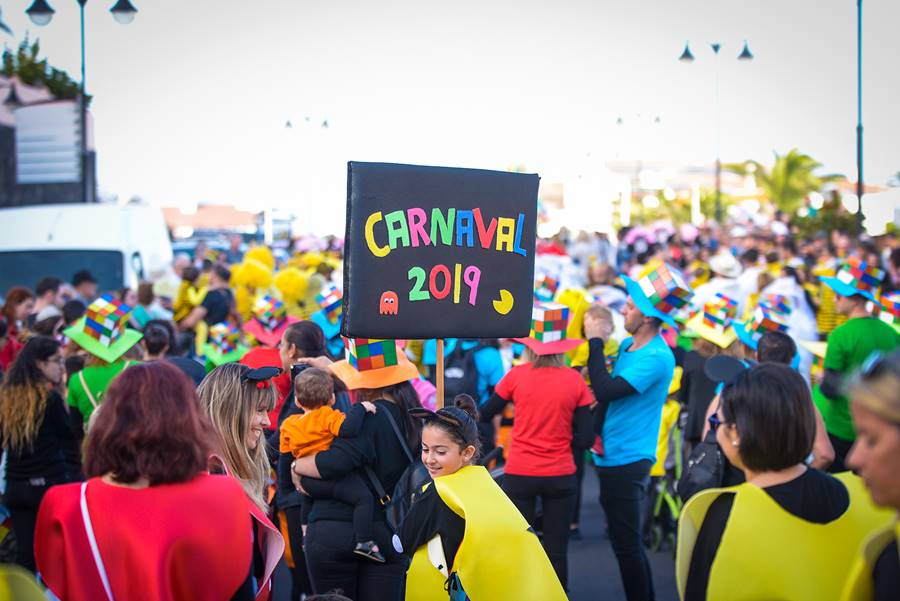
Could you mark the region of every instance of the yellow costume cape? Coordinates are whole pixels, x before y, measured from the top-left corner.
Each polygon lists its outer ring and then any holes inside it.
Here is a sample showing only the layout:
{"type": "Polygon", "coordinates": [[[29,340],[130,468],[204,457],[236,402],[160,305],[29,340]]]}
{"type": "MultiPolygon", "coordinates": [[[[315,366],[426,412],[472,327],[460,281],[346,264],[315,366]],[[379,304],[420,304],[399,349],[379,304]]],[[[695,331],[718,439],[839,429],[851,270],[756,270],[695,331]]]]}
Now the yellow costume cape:
{"type": "MultiPolygon", "coordinates": [[[[527,599],[546,601],[565,601],[567,598],[549,560],[536,535],[527,530],[530,526],[483,466],[467,466],[452,474],[434,479],[436,491],[447,506],[466,521],[464,536],[456,556],[451,572],[456,572],[467,595],[473,601],[519,601],[527,599]]],[[[406,601],[448,601],[448,592],[444,589],[445,576],[429,561],[428,544],[416,550],[408,575],[406,587],[406,601]]]]}
{"type": "Polygon", "coordinates": [[[896,521],[870,535],[863,544],[861,551],[850,571],[849,577],[841,597],[842,601],[872,601],[875,595],[874,591],[873,572],[874,566],[881,554],[890,543],[896,540],[900,540],[900,521],[896,521]]]}

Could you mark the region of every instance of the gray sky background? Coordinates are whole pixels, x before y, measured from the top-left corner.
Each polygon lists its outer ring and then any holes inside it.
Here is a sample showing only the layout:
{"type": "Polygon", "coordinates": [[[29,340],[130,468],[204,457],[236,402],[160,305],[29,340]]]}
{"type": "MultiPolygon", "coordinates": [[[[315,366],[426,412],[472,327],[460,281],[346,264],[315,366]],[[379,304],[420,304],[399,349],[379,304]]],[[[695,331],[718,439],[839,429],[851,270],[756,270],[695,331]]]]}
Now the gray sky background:
{"type": "MultiPolygon", "coordinates": [[[[221,202],[259,208],[270,205],[297,208],[309,197],[337,221],[343,216],[347,159],[497,168],[520,164],[550,180],[563,180],[584,165],[584,157],[666,159],[711,163],[715,155],[714,58],[708,42],[724,44],[719,60],[721,154],[725,162],[753,158],[770,163],[773,153],[796,147],[825,163],[824,171],[855,175],[856,71],[856,4],[853,0],[675,1],[531,1],[171,0],[133,0],[139,11],[134,23],[121,27],[108,12],[113,0],[91,0],[87,6],[88,90],[92,95],[101,189],[125,198],[135,194],[164,205],[221,202]],[[697,60],[691,65],[676,61],[688,39],[697,60]],[[756,60],[745,64],[735,59],[747,38],[756,60]]],[[[883,184],[900,169],[900,119],[897,111],[900,5],[896,0],[866,0],[864,18],[864,119],[866,130],[866,182],[883,184]]],[[[17,35],[3,40],[11,46],[29,30],[51,62],[79,78],[78,8],[72,0],[49,0],[58,13],[46,28],[32,26],[23,12],[30,2],[0,0],[4,18],[17,35]]]]}

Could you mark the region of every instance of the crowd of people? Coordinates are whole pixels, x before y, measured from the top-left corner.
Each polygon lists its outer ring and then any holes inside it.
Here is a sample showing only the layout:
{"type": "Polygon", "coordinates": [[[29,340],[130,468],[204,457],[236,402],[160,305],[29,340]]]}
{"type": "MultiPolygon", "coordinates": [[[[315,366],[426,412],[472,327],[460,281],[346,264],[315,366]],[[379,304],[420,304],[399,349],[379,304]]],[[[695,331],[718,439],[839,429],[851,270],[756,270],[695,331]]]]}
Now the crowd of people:
{"type": "Polygon", "coordinates": [[[438,600],[565,599],[570,588],[568,542],[579,535],[584,474],[594,471],[613,555],[595,562],[616,561],[625,598],[632,601],[656,599],[648,550],[673,543],[679,596],[684,599],[896,599],[900,592],[900,478],[900,248],[893,239],[852,238],[842,231],[802,238],[784,218],[764,228],[626,227],[616,236],[565,233],[538,242],[532,334],[522,339],[447,339],[442,397],[438,398],[436,341],[348,340],[340,337],[342,256],[337,242],[308,244],[283,261],[265,247],[175,257],[171,274],[133,289],[101,291],[89,270],[4,291],[0,324],[0,441],[3,449],[2,506],[10,526],[0,545],[3,562],[18,564],[58,599],[265,599],[438,600]],[[274,591],[279,564],[290,572],[289,591],[274,591]],[[383,360],[359,362],[360,352],[383,360]]]}

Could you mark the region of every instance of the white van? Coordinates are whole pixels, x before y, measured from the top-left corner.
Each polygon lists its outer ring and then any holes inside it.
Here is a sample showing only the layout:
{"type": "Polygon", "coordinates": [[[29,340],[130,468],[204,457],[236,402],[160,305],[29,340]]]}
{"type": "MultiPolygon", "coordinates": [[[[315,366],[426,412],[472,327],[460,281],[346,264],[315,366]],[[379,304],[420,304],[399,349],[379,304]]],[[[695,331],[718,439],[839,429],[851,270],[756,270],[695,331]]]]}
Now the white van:
{"type": "Polygon", "coordinates": [[[141,204],[58,204],[8,208],[0,209],[0,296],[11,287],[19,284],[33,289],[37,282],[45,276],[56,276],[69,283],[76,272],[86,269],[97,279],[99,292],[112,291],[127,287],[135,288],[140,280],[159,278],[172,263],[172,248],[162,212],[159,208],[141,204]]]}

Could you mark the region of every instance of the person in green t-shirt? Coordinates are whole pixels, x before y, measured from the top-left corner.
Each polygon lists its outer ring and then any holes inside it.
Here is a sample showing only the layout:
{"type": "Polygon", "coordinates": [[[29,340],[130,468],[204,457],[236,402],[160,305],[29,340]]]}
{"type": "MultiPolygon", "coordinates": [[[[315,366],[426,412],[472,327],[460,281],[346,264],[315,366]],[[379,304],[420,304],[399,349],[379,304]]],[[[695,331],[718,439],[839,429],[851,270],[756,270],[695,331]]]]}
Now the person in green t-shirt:
{"type": "Polygon", "coordinates": [[[900,346],[900,336],[891,326],[872,316],[867,306],[868,301],[877,302],[875,293],[884,276],[884,272],[857,259],[849,259],[839,270],[836,278],[822,277],[822,281],[837,293],[836,311],[848,317],[848,321],[838,327],[829,335],[824,365],[825,372],[822,382],[813,389],[813,398],[823,417],[830,440],[835,451],[835,459],[828,471],[839,472],[847,469],[844,461],[855,439],[855,433],[847,399],[843,393],[843,382],[875,351],[889,352],[900,346]]]}
{"type": "Polygon", "coordinates": [[[69,339],[92,355],[84,369],[71,375],[68,382],[67,403],[69,407],[70,422],[77,439],[81,441],[92,413],[100,405],[104,394],[113,379],[128,366],[137,362],[122,357],[143,338],[142,333],[126,328],[132,309],[111,295],[105,294],[87,306],[86,314],[63,332],[69,339]]]}

